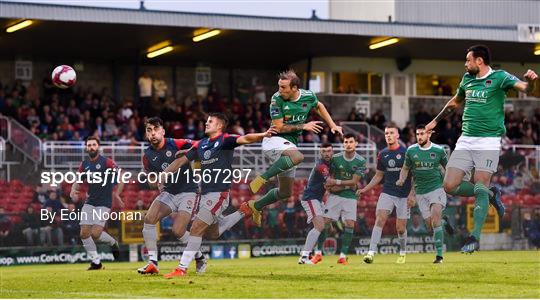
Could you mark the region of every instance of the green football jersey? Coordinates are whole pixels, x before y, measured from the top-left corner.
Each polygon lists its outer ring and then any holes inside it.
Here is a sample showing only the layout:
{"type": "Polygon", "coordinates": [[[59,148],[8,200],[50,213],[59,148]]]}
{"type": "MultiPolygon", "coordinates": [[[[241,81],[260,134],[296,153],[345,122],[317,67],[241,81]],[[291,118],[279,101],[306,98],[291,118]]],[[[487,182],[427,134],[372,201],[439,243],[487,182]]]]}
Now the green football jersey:
{"type": "MultiPolygon", "coordinates": [[[[300,97],[296,100],[284,100],[277,91],[272,97],[270,105],[270,115],[272,120],[277,119],[283,119],[285,125],[291,125],[304,124],[309,115],[312,108],[317,108],[318,100],[316,96],[312,91],[301,89],[299,89],[300,97]]],[[[302,130],[292,132],[279,134],[277,135],[284,138],[296,145],[298,144],[298,138],[302,132],[302,130]]]]}
{"type": "Polygon", "coordinates": [[[411,145],[407,150],[405,156],[405,164],[410,170],[414,178],[414,183],[416,194],[426,194],[439,188],[443,188],[443,175],[440,170],[439,165],[445,167],[448,161],[447,155],[443,148],[437,144],[431,143],[430,147],[425,149],[420,147],[418,144],[411,145]]]}
{"type": "MultiPolygon", "coordinates": [[[[352,179],[354,174],[355,174],[361,177],[364,176],[366,168],[366,159],[360,155],[356,153],[352,159],[347,159],[345,156],[345,152],[334,154],[330,163],[330,169],[331,177],[337,180],[348,180],[352,179]]],[[[337,195],[341,197],[348,198],[356,200],[355,190],[351,188],[347,188],[338,192],[330,192],[333,194],[337,195]]]]}
{"type": "Polygon", "coordinates": [[[499,137],[505,134],[504,117],[504,105],[507,91],[513,87],[515,83],[519,81],[516,77],[502,70],[494,70],[482,78],[476,78],[476,76],[465,73],[457,91],[458,96],[466,100],[462,120],[462,131],[464,136],[479,137],[499,137]]]}

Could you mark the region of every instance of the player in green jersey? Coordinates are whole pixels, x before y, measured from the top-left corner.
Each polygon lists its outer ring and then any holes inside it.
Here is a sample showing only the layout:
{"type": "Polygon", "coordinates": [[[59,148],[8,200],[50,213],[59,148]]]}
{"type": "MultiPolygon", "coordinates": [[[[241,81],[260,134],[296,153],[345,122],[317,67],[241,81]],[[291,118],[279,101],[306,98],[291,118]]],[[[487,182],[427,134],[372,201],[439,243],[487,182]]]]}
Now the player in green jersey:
{"type": "Polygon", "coordinates": [[[424,125],[417,125],[416,132],[417,143],[408,148],[405,155],[405,163],[401,169],[399,178],[395,185],[402,186],[408,176],[409,170],[412,170],[417,203],[428,228],[433,229],[434,241],[437,254],[434,263],[442,263],[444,238],[442,212],[446,206],[447,199],[443,187],[443,175],[444,169],[447,163],[447,154],[441,146],[435,144],[430,141],[431,133],[426,131],[424,125]]]}
{"type": "Polygon", "coordinates": [[[454,97],[448,102],[440,113],[426,126],[426,130],[431,131],[439,121],[452,113],[464,103],[464,110],[462,122],[462,134],[458,140],[454,151],[451,155],[446,171],[443,185],[446,192],[452,195],[467,196],[475,196],[476,200],[473,216],[474,224],[472,233],[466,240],[461,250],[465,253],[472,253],[479,249],[480,233],[488,213],[489,202],[495,207],[500,217],[504,216],[504,207],[500,199],[500,192],[496,187],[489,188],[492,174],[497,170],[501,141],[501,136],[505,134],[504,117],[504,104],[508,90],[513,89],[525,93],[531,92],[538,77],[534,71],[528,70],[523,76],[525,81],[520,80],[514,76],[502,70],[494,70],[490,67],[491,57],[489,49],[482,45],[474,45],[467,50],[465,66],[466,71],[454,97]],[[462,179],[474,168],[473,183],[462,179]]]}
{"type": "Polygon", "coordinates": [[[297,148],[298,138],[303,129],[318,134],[322,129],[322,121],[305,122],[308,118],[313,108],[328,125],[332,133],[342,135],[342,128],[336,125],[325,107],[317,98],[315,94],[308,90],[300,89],[300,78],[290,69],[280,74],[278,83],[279,91],[272,96],[270,107],[270,116],[278,134],[269,138],[265,138],[262,143],[263,153],[272,163],[269,169],[250,182],[250,190],[255,194],[271,178],[278,175],[279,188],[272,189],[265,195],[256,201],[248,202],[252,212],[252,218],[257,225],[261,227],[262,217],[261,212],[262,208],[279,200],[288,198],[292,195],[295,175],[295,166],[301,163],[304,158],[302,154],[297,148]]]}
{"type": "Polygon", "coordinates": [[[327,179],[325,187],[331,192],[325,205],[325,211],[324,215],[325,223],[342,219],[345,221],[344,234],[343,232],[339,259],[337,264],[347,264],[347,256],[354,231],[354,227],[356,222],[357,202],[356,190],[359,180],[365,174],[366,166],[366,159],[356,153],[356,148],[358,144],[355,134],[345,134],[343,144],[345,151],[334,155],[333,156],[330,163],[330,173],[332,178],[327,179]]]}

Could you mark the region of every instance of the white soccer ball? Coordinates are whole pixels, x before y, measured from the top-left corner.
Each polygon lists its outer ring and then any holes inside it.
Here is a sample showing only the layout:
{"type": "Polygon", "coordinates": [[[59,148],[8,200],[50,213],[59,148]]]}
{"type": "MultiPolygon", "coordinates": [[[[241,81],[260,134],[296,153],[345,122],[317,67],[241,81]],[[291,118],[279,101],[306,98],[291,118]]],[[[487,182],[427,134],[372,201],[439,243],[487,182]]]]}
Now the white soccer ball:
{"type": "Polygon", "coordinates": [[[51,75],[52,83],[56,86],[60,88],[65,89],[73,86],[76,82],[76,74],[75,70],[71,67],[67,65],[60,65],[62,66],[57,66],[53,71],[51,75]]]}

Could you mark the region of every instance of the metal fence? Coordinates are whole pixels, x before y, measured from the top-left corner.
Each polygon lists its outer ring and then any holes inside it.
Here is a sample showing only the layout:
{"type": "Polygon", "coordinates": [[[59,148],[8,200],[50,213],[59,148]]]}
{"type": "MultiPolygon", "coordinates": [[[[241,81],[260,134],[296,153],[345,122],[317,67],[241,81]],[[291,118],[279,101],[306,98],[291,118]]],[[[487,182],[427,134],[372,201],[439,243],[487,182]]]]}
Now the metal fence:
{"type": "MultiPolygon", "coordinates": [[[[46,141],[43,146],[44,164],[44,168],[57,169],[67,169],[71,170],[76,169],[87,156],[84,150],[84,142],[76,142],[46,141]]],[[[124,169],[136,169],[140,170],[142,167],[142,158],[144,151],[148,145],[147,143],[141,143],[134,145],[123,145],[113,142],[102,142],[101,147],[103,155],[112,159],[116,162],[118,166],[124,169]]],[[[234,168],[245,169],[251,169],[258,172],[262,171],[268,168],[270,164],[268,160],[262,153],[262,148],[261,144],[254,144],[238,147],[235,150],[233,165],[234,168]]],[[[319,144],[299,144],[298,149],[304,154],[304,162],[299,165],[297,169],[304,170],[311,170],[316,160],[319,156],[319,144]]],[[[359,144],[357,151],[359,154],[366,158],[368,167],[374,167],[376,163],[376,148],[374,144],[359,144]]],[[[335,152],[343,151],[342,144],[334,144],[335,152]]]]}
{"type": "MultiPolygon", "coordinates": [[[[68,169],[72,170],[78,168],[80,164],[87,156],[85,149],[84,142],[64,141],[48,141],[43,144],[43,164],[45,168],[56,169],[68,169]]],[[[142,157],[146,148],[148,147],[148,143],[138,143],[134,145],[127,145],[114,142],[101,142],[101,150],[103,155],[115,161],[120,168],[127,169],[142,169],[142,157]]]]}
{"type": "Polygon", "coordinates": [[[0,132],[1,136],[11,143],[15,148],[25,155],[25,157],[31,160],[36,164],[40,163],[42,158],[41,152],[42,146],[42,141],[35,135],[21,124],[15,120],[4,116],[0,116],[0,132]]]}

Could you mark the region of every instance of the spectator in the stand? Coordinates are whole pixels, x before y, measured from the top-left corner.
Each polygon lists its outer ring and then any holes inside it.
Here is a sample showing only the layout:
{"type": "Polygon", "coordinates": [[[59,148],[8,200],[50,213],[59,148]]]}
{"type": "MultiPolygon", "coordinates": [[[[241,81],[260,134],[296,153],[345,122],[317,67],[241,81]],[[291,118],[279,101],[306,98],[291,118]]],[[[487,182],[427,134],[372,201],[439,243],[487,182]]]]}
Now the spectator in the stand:
{"type": "Polygon", "coordinates": [[[10,117],[17,118],[18,115],[17,108],[14,103],[13,98],[9,97],[8,96],[5,100],[4,110],[3,108],[2,113],[3,115],[10,117]]]}
{"type": "Polygon", "coordinates": [[[32,246],[36,244],[35,242],[38,237],[43,241],[45,236],[40,234],[40,230],[41,224],[39,215],[34,212],[34,208],[30,205],[26,210],[26,212],[22,216],[22,228],[23,228],[22,232],[26,239],[27,245],[32,246]]]}
{"type": "Polygon", "coordinates": [[[111,117],[109,118],[108,118],[106,123],[105,126],[104,139],[115,140],[118,135],[118,129],[114,120],[115,119],[111,117]]]}
{"type": "Polygon", "coordinates": [[[79,109],[76,104],[76,102],[73,98],[70,102],[69,106],[66,110],[66,113],[71,123],[75,123],[78,119],[81,113],[79,109]]]}
{"type": "Polygon", "coordinates": [[[143,201],[141,199],[137,200],[134,210],[146,210],[146,206],[145,206],[143,201]]]}
{"type": "Polygon", "coordinates": [[[187,124],[185,128],[185,138],[188,139],[195,139],[195,135],[197,130],[197,126],[195,123],[194,119],[190,117],[190,118],[187,119],[187,124]]]}
{"type": "Polygon", "coordinates": [[[256,78],[254,78],[253,90],[254,92],[254,102],[257,103],[265,104],[267,103],[265,86],[262,83],[260,79],[256,78]]]}
{"type": "Polygon", "coordinates": [[[530,212],[525,212],[523,216],[523,229],[524,235],[530,242],[535,248],[540,248],[540,215],[537,211],[533,219],[530,212]]]}
{"type": "Polygon", "coordinates": [[[131,100],[125,100],[122,107],[119,111],[118,116],[118,120],[121,122],[125,122],[130,119],[133,115],[132,104],[133,104],[131,100]]]}
{"type": "Polygon", "coordinates": [[[8,215],[6,214],[5,213],[4,208],[0,207],[0,247],[2,247],[6,245],[9,240],[9,237],[11,233],[12,227],[12,223],[8,215]]]}
{"type": "Polygon", "coordinates": [[[143,117],[148,113],[148,109],[150,105],[152,94],[152,79],[149,75],[147,71],[143,71],[142,76],[138,79],[139,93],[139,101],[138,105],[139,111],[143,117]]]}
{"type": "Polygon", "coordinates": [[[383,129],[385,125],[386,121],[386,119],[381,109],[378,109],[372,116],[370,122],[370,123],[374,125],[380,129],[383,129]]]}
{"type": "Polygon", "coordinates": [[[55,215],[60,215],[60,210],[65,208],[64,204],[61,202],[56,191],[50,191],[48,195],[48,198],[44,205],[44,209],[49,207],[53,210],[51,211],[57,214],[55,215]]]}
{"type": "Polygon", "coordinates": [[[433,118],[433,116],[428,113],[424,105],[422,105],[419,109],[417,113],[415,115],[415,119],[416,125],[423,124],[428,124],[433,118]]]}
{"type": "Polygon", "coordinates": [[[164,102],[167,95],[168,87],[165,81],[160,76],[156,76],[154,80],[153,81],[153,86],[155,94],[162,104],[164,102]]]}
{"type": "Polygon", "coordinates": [[[246,134],[244,129],[241,125],[241,124],[240,120],[236,120],[232,128],[232,133],[240,135],[244,135],[246,134]]]}
{"type": "Polygon", "coordinates": [[[427,234],[428,232],[423,221],[419,213],[414,213],[409,221],[408,227],[407,230],[408,235],[413,236],[419,236],[427,234]]]}

